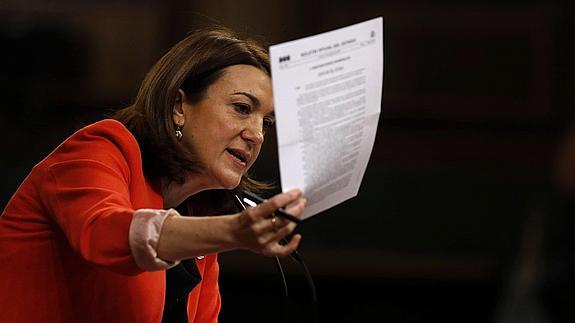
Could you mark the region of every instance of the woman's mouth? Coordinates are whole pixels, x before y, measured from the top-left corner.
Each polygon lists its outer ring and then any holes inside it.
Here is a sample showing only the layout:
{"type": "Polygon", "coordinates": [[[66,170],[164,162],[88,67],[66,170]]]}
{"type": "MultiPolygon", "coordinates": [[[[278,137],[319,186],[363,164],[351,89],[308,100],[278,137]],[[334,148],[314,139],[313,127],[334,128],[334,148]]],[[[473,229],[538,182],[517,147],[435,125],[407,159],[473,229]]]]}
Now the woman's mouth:
{"type": "Polygon", "coordinates": [[[232,157],[235,161],[243,167],[247,166],[247,163],[249,159],[249,154],[244,151],[236,149],[227,148],[226,150],[232,157]]]}

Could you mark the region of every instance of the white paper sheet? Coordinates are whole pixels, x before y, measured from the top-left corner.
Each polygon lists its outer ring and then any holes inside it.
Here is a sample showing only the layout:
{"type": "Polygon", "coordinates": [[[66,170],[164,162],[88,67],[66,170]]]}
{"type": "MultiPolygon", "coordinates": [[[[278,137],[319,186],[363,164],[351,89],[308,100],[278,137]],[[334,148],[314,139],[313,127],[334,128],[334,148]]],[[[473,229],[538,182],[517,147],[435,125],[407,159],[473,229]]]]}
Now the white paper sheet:
{"type": "Polygon", "coordinates": [[[307,218],[357,195],[373,146],[380,112],[383,78],[383,20],[382,17],[321,34],[276,45],[270,47],[270,53],[279,153],[280,174],[283,192],[296,187],[302,189],[308,201],[303,218],[307,218]]]}

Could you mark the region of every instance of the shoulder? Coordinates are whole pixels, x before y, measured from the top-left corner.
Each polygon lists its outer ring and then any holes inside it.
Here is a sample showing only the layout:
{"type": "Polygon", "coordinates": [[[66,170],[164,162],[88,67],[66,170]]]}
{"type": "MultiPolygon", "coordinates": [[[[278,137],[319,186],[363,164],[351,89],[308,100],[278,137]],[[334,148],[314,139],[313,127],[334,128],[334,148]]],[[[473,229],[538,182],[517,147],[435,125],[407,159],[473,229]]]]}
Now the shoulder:
{"type": "Polygon", "coordinates": [[[77,131],[64,142],[57,150],[62,150],[62,152],[82,152],[90,154],[106,153],[110,153],[115,151],[127,156],[140,157],[140,151],[138,143],[132,134],[121,122],[111,119],[105,119],[89,125],[77,131]]]}
{"type": "Polygon", "coordinates": [[[125,125],[118,121],[113,119],[105,119],[84,127],[71,136],[70,139],[74,139],[76,137],[80,137],[91,136],[104,138],[115,141],[137,144],[136,140],[129,130],[125,126],[125,125]]]}
{"type": "Polygon", "coordinates": [[[40,163],[34,168],[51,168],[59,166],[70,166],[70,163],[74,163],[96,162],[117,167],[126,168],[141,167],[141,153],[138,143],[135,138],[127,128],[121,123],[115,120],[110,119],[106,119],[86,126],[77,131],[65,140],[40,163]]]}

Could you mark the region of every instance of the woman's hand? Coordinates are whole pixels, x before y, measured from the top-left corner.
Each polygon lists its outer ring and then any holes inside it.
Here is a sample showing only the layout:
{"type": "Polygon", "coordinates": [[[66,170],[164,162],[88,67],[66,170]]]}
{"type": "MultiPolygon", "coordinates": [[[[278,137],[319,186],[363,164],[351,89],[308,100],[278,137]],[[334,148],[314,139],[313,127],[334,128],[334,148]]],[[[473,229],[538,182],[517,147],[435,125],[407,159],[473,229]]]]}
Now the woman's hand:
{"type": "Polygon", "coordinates": [[[239,214],[239,228],[235,233],[237,234],[236,238],[242,248],[248,249],[268,256],[286,256],[292,253],[298,246],[301,240],[301,235],[295,234],[287,244],[280,244],[280,241],[288,235],[292,233],[297,225],[293,222],[273,214],[277,209],[282,208],[289,213],[297,217],[301,215],[305,207],[306,201],[300,190],[295,189],[284,193],[279,194],[254,207],[250,207],[239,214]]]}

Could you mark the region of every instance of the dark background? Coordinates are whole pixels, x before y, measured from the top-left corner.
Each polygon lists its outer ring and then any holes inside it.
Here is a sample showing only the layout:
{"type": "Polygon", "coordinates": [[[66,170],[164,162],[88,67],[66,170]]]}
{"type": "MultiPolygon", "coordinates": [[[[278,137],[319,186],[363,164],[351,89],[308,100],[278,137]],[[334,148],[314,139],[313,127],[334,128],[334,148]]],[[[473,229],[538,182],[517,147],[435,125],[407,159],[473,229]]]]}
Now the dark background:
{"type": "MultiPolygon", "coordinates": [[[[268,45],[303,37],[380,16],[385,18],[385,77],[382,110],[375,147],[358,196],[305,222],[298,230],[305,236],[300,249],[316,281],[320,322],[558,322],[557,309],[544,306],[551,296],[539,292],[541,277],[545,277],[548,218],[554,205],[548,197],[557,189],[554,179],[557,150],[573,114],[575,9],[568,1],[343,1],[339,0],[247,1],[21,1],[0,1],[0,178],[0,205],[4,205],[31,168],[73,131],[131,102],[147,69],[174,43],[195,28],[219,23],[268,45]]],[[[271,259],[241,251],[221,254],[222,322],[281,322],[285,312],[281,282],[271,259]]],[[[285,259],[290,295],[287,318],[294,322],[310,322],[312,305],[302,269],[285,259]]],[[[258,179],[279,178],[273,133],[255,169],[258,179]]]]}

